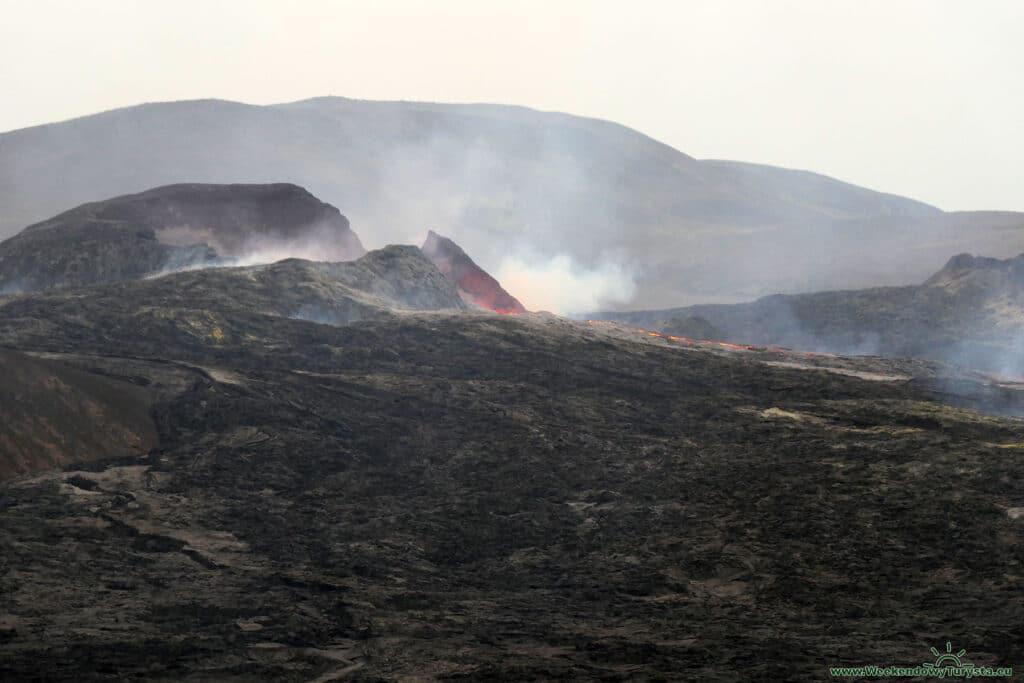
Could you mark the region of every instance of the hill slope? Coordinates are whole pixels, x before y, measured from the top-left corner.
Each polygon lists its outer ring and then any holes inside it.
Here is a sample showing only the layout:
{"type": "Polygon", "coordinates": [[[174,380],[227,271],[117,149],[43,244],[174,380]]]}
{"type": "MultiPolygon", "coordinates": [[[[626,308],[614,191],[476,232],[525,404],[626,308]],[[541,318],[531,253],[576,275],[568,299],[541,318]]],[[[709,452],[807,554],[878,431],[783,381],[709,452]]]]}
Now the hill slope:
{"type": "MultiPolygon", "coordinates": [[[[318,263],[292,259],[265,266],[211,268],[171,274],[158,278],[92,287],[85,296],[74,290],[0,298],[0,313],[11,327],[0,341],[0,480],[91,459],[144,453],[156,445],[156,429],[149,414],[154,404],[184,392],[191,383],[211,377],[203,368],[167,360],[161,346],[213,345],[225,349],[241,342],[241,335],[254,333],[252,316],[335,324],[385,319],[419,310],[464,310],[468,308],[453,285],[416,247],[391,246],[347,263],[318,263]],[[71,354],[79,369],[66,367],[50,358],[36,358],[2,348],[19,345],[18,339],[32,338],[40,341],[48,336],[82,340],[86,355],[71,354]],[[101,340],[129,336],[138,344],[129,356],[116,361],[101,340]]],[[[272,324],[257,331],[272,346],[272,324]]],[[[66,360],[75,343],[70,343],[61,357],[66,360]]]]}
{"type": "Polygon", "coordinates": [[[771,296],[749,303],[729,305],[702,305],[675,309],[626,312],[598,312],[591,316],[656,329],[672,318],[700,317],[709,322],[721,340],[749,344],[777,345],[799,349],[837,353],[880,354],[893,357],[918,357],[936,359],[1009,375],[1024,376],[1024,254],[1010,259],[997,259],[961,254],[950,259],[946,266],[918,286],[771,296]]]}
{"type": "Polygon", "coordinates": [[[464,306],[452,284],[415,247],[392,247],[344,265],[291,260],[268,266],[198,270],[142,281],[0,298],[0,344],[92,376],[157,382],[168,365],[186,373],[177,388],[155,398],[149,411],[160,445],[140,455],[93,459],[0,485],[0,679],[9,680],[480,680],[821,680],[828,666],[919,661],[946,638],[970,648],[972,664],[1015,667],[1024,656],[1017,629],[1024,618],[1016,577],[1024,557],[1023,423],[945,404],[974,401],[961,390],[987,392],[1006,411],[1021,412],[1023,392],[964,379],[954,388],[932,363],[829,358],[834,367],[776,353],[691,349],[548,316],[420,309],[464,306]],[[336,326],[302,319],[303,307],[335,312],[336,326]]]}
{"type": "Polygon", "coordinates": [[[156,428],[149,414],[155,393],[151,382],[135,383],[77,370],[49,360],[0,349],[0,457],[0,481],[34,472],[57,468],[72,462],[85,462],[95,459],[144,454],[156,445],[156,428]]]}
{"type": "Polygon", "coordinates": [[[509,253],[540,260],[566,254],[582,269],[620,261],[633,269],[638,285],[631,306],[665,306],[712,300],[741,300],[776,291],[805,291],[921,281],[951,254],[971,249],[1005,257],[1024,250],[1020,214],[946,214],[919,202],[870,191],[815,174],[732,162],[700,161],[623,126],[591,119],[496,105],[450,105],[323,98],[264,107],[212,100],[143,105],[0,135],[0,237],[73,204],[177,182],[260,183],[286,179],[343,208],[367,243],[419,242],[426,227],[436,228],[463,246],[488,272],[497,272],[509,253]]]}

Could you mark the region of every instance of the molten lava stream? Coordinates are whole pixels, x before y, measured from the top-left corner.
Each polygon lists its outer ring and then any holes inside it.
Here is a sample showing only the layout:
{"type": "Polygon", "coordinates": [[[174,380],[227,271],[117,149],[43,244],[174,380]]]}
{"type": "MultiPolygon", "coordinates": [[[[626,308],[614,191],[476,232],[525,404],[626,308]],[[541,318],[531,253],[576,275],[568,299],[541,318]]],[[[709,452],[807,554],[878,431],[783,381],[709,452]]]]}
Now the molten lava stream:
{"type": "Polygon", "coordinates": [[[459,289],[464,298],[469,297],[473,303],[479,306],[496,312],[503,315],[517,315],[527,312],[520,302],[503,289],[500,284],[486,273],[474,267],[464,272],[458,282],[459,289]]]}
{"type": "Polygon", "coordinates": [[[643,328],[633,327],[621,324],[614,321],[596,320],[587,320],[588,324],[594,326],[604,326],[615,327],[651,337],[663,338],[673,342],[679,342],[691,346],[699,344],[722,347],[731,349],[753,351],[765,351],[773,353],[785,353],[786,350],[778,347],[763,347],[752,345],[737,344],[722,341],[708,340],[695,340],[685,337],[673,335],[666,335],[660,332],[647,330],[643,328]]]}
{"type": "MultiPolygon", "coordinates": [[[[497,304],[492,298],[475,295],[461,291],[460,294],[465,301],[481,308],[487,309],[503,315],[520,315],[527,312],[521,305],[517,307],[508,307],[497,304]]],[[[519,304],[514,299],[514,303],[519,304]]]]}

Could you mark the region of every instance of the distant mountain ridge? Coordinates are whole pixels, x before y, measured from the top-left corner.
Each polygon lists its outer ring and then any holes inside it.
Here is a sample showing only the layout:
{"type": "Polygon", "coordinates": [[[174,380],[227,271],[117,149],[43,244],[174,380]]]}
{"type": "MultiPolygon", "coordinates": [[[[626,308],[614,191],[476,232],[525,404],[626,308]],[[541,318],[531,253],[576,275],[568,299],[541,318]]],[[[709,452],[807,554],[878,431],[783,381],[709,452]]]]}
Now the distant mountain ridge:
{"type": "Polygon", "coordinates": [[[972,251],[1007,257],[1024,250],[1024,215],[1005,212],[944,213],[925,203],[861,188],[816,174],[736,162],[698,160],[626,127],[603,121],[512,106],[371,102],[329,97],[265,107],[213,100],[147,104],[0,134],[0,238],[77,203],[178,183],[295,183],[343,210],[363,239],[373,246],[420,241],[422,224],[429,223],[456,241],[487,271],[497,272],[506,256],[568,256],[580,270],[616,263],[632,271],[637,284],[633,298],[613,304],[621,308],[660,307],[707,301],[740,301],[771,293],[907,284],[925,279],[953,253],[972,251]]]}

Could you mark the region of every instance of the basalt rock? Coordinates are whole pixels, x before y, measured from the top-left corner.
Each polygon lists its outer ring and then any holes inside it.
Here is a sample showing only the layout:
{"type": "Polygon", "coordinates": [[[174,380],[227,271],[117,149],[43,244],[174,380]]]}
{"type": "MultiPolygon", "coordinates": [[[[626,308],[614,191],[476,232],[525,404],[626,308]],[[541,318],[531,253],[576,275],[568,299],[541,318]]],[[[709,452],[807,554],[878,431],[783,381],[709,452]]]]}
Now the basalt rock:
{"type": "Polygon", "coordinates": [[[670,319],[703,318],[711,324],[720,340],[738,343],[788,347],[820,352],[897,357],[916,357],[938,360],[1005,375],[1024,376],[1024,255],[1006,260],[962,254],[951,258],[945,266],[920,285],[768,296],[749,303],[693,306],[675,309],[645,311],[591,313],[589,317],[613,320],[636,326],[658,329],[670,319]]]}
{"type": "Polygon", "coordinates": [[[439,235],[431,230],[421,249],[436,266],[443,273],[455,284],[464,300],[479,307],[505,314],[521,314],[527,312],[522,304],[502,287],[498,281],[480,267],[452,240],[439,235]]]}
{"type": "Polygon", "coordinates": [[[0,245],[0,292],[21,292],[92,285],[138,279],[167,271],[252,258],[276,260],[290,255],[337,261],[350,260],[366,252],[341,212],[294,185],[218,185],[188,184],[160,187],[142,193],[86,204],[29,227],[0,245]]]}

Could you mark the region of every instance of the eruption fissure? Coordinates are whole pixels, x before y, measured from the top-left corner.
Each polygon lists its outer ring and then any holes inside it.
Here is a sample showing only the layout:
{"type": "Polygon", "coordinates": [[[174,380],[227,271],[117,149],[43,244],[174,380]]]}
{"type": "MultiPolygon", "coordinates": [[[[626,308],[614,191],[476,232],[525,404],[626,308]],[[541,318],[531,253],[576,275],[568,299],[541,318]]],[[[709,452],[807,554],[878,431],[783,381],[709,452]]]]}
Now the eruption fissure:
{"type": "Polygon", "coordinates": [[[468,303],[506,315],[519,315],[527,312],[524,306],[513,296],[502,287],[499,282],[476,264],[462,249],[451,240],[430,231],[421,250],[450,281],[455,284],[461,297],[468,303]]]}
{"type": "MultiPolygon", "coordinates": [[[[692,347],[707,346],[716,346],[729,349],[768,353],[787,354],[795,353],[791,349],[773,346],[761,346],[745,344],[739,344],[715,340],[705,340],[695,339],[683,336],[673,335],[631,326],[613,321],[588,319],[588,325],[610,327],[650,337],[658,338],[692,347]]],[[[823,355],[811,352],[797,352],[809,357],[823,355]]]]}

